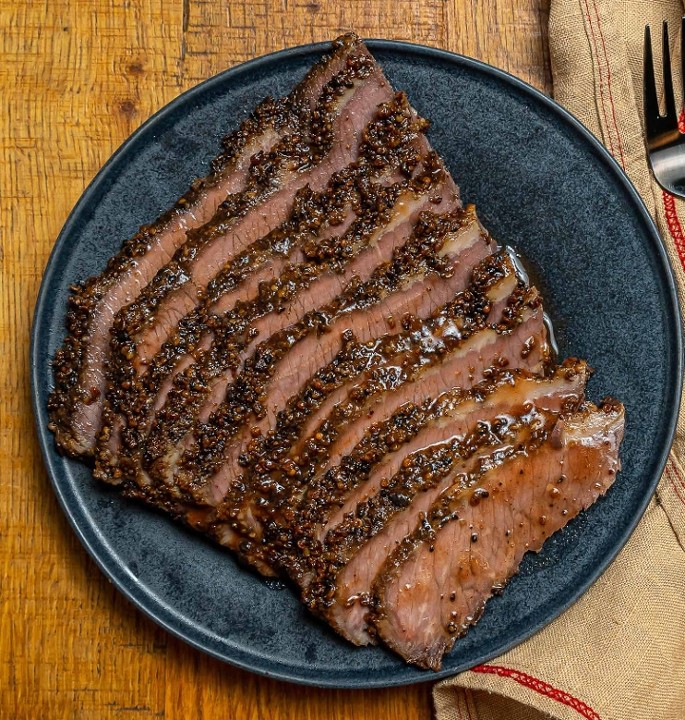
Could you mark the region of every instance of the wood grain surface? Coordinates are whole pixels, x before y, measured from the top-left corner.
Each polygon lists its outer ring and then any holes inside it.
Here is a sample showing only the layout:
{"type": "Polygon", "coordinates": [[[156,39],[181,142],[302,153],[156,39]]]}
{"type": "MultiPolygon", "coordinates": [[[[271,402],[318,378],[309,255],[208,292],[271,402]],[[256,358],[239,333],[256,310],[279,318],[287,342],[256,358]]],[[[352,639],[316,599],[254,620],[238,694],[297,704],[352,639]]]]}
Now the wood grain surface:
{"type": "Polygon", "coordinates": [[[339,2],[291,0],[0,0],[1,53],[0,64],[0,425],[0,719],[120,718],[186,720],[193,718],[428,719],[431,715],[430,684],[382,691],[322,691],[266,680],[210,659],[166,634],[118,594],[82,549],[60,511],[43,468],[33,428],[28,379],[30,323],[42,272],[61,226],[86,185],[119,144],[152,113],[196,83],[238,62],[287,46],[328,39],[349,28],[363,36],[398,38],[436,46],[484,59],[549,92],[550,82],[546,44],[548,0],[354,0],[339,2]]]}

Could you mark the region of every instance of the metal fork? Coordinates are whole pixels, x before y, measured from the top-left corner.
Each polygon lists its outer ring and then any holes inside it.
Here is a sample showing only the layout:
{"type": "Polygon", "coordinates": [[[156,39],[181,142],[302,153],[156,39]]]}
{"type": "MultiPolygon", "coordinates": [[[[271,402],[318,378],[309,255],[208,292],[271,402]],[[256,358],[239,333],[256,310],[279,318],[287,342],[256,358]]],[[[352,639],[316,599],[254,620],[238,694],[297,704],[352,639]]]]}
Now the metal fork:
{"type": "MultiPolygon", "coordinates": [[[[665,100],[665,115],[660,114],[655,78],[650,27],[645,27],[644,70],[644,109],[645,131],[649,162],[655,178],[663,189],[678,197],[685,198],[685,136],[680,132],[674,97],[668,34],[668,23],[663,23],[663,85],[665,100]]],[[[681,78],[683,84],[685,99],[685,15],[681,22],[681,78]]]]}

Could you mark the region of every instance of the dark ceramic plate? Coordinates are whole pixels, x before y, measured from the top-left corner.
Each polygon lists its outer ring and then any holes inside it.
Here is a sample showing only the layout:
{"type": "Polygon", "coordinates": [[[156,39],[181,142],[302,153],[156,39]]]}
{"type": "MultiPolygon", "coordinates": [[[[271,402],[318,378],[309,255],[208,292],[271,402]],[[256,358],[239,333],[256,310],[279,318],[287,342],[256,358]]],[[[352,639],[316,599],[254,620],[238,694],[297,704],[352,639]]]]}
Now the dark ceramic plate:
{"type": "Polygon", "coordinates": [[[491,600],[481,621],[452,651],[438,675],[410,667],[382,648],[355,649],[307,615],[291,592],[273,587],[238,566],[229,555],[144,507],[129,503],[94,482],[86,466],[58,455],[47,427],[46,402],[52,383],[50,362],[63,337],[68,284],[99,272],[126,237],[167,208],[195,176],[203,174],[222,137],[264,96],[287,93],[324,50],[320,45],[287,50],[237,66],[183,95],[153,117],[119,149],[88,188],[67,221],[48,264],[37,305],[33,330],[32,377],[37,429],[51,480],[76,533],[105,573],[132,602],[169,631],[218,658],[265,675],[318,686],[371,687],[398,685],[450,675],[496,656],[539,630],[577,599],[609,564],[634,528],[656,486],[671,443],[681,386],[681,331],[673,278],[657,232],[638,196],[610,156],[582,126],[549,99],[511,76],[478,62],[441,51],[395,42],[373,41],[368,44],[397,88],[404,89],[419,112],[432,120],[430,138],[461,186],[464,199],[477,204],[482,220],[500,242],[515,246],[528,258],[556,327],[560,354],[586,357],[596,370],[589,389],[595,401],[609,393],[623,400],[627,409],[627,430],[622,452],[624,468],[610,494],[546,543],[540,555],[528,556],[502,596],[491,600]]]}

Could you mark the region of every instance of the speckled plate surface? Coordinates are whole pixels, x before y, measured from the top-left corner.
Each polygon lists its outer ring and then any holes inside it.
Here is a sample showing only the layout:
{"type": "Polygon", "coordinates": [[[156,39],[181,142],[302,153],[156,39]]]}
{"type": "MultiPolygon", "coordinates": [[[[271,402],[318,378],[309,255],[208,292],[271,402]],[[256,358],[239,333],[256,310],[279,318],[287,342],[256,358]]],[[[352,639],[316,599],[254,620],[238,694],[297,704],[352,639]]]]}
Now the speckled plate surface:
{"type": "Polygon", "coordinates": [[[68,284],[99,272],[123,240],[170,205],[197,175],[203,175],[221,139],[263,96],[285,94],[321,54],[323,45],[291,49],[240,65],[187,92],[153,117],[116,152],[81,198],[62,231],[46,269],[33,325],[32,379],[37,428],[49,474],[63,508],[81,541],[114,584],[138,607],[171,632],[214,656],[264,675],[320,686],[377,687],[437,679],[483,662],[527,638],[576,600],[608,565],[633,530],[657,484],[672,439],[681,383],[681,331],[672,274],[655,228],[632,186],[600,144],[562,109],[524,83],[479,62],[437,50],[397,42],[371,41],[369,46],[396,87],[406,90],[416,109],[433,122],[429,137],[461,185],[463,200],[476,203],[481,219],[501,243],[511,244],[525,254],[541,288],[557,331],[560,354],[585,357],[596,370],[588,391],[593,400],[612,394],[627,407],[627,430],[622,452],[624,470],[607,496],[547,542],[539,556],[528,556],[502,596],[491,600],[480,623],[457,644],[438,675],[408,666],[382,648],[355,649],[308,615],[290,591],[270,588],[263,580],[237,566],[231,556],[157,514],[123,499],[93,481],[88,467],[58,455],[47,427],[46,402],[52,383],[50,360],[63,338],[68,284]]]}

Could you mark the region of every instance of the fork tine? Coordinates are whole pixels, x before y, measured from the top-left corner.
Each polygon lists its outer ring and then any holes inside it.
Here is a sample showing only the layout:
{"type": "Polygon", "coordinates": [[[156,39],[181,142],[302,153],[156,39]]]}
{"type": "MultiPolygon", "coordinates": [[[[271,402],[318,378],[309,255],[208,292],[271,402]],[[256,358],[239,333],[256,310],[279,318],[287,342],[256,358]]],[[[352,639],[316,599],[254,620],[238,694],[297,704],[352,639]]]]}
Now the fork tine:
{"type": "Polygon", "coordinates": [[[664,20],[663,27],[663,45],[662,49],[663,65],[663,84],[665,99],[665,117],[670,118],[677,118],[673,86],[671,66],[669,37],[668,28],[668,23],[664,20]]]}
{"type": "MultiPolygon", "coordinates": [[[[685,173],[683,169],[685,162],[685,133],[680,132],[679,123],[679,115],[676,110],[672,75],[668,25],[664,21],[662,38],[663,78],[663,89],[665,101],[665,115],[660,113],[654,69],[654,61],[650,26],[645,26],[643,75],[644,119],[645,138],[649,162],[655,179],[665,191],[685,199],[685,173]]],[[[685,113],[685,15],[681,15],[681,45],[681,78],[683,85],[683,109],[685,113]]]]}
{"type": "Polygon", "coordinates": [[[659,131],[658,124],[659,116],[659,107],[655,80],[650,25],[645,26],[645,36],[643,80],[644,96],[644,113],[647,137],[650,141],[659,131]]]}

